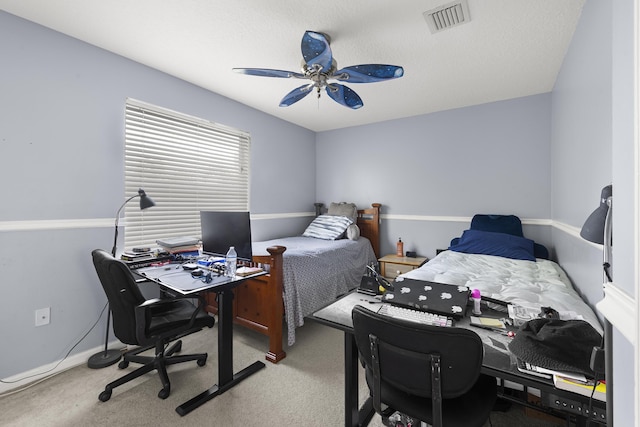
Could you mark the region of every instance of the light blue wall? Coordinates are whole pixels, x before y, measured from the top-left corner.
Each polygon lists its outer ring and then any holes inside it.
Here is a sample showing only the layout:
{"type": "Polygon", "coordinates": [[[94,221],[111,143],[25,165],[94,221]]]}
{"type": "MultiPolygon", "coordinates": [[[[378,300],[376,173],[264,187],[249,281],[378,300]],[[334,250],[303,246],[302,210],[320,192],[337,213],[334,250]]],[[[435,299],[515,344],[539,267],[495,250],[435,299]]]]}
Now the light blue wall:
{"type": "MultiPolygon", "coordinates": [[[[635,185],[633,147],[633,0],[603,2],[588,0],[583,8],[582,15],[553,90],[552,165],[552,205],[553,219],[579,229],[592,211],[598,206],[601,188],[613,182],[614,194],[613,238],[614,244],[614,282],[631,295],[635,294],[633,273],[638,257],[634,254],[633,241],[637,234],[634,224],[635,185]]],[[[559,261],[575,283],[580,284],[582,291],[591,302],[602,298],[602,248],[591,244],[562,231],[554,230],[553,241],[559,261]]],[[[622,426],[632,425],[634,417],[634,397],[633,346],[615,329],[613,336],[614,392],[614,424],[622,426]]]]}
{"type": "MultiPolygon", "coordinates": [[[[554,220],[579,229],[592,211],[598,206],[601,189],[611,183],[611,134],[612,128],[611,105],[611,57],[612,53],[611,24],[611,6],[606,2],[587,2],[553,90],[552,101],[553,122],[552,129],[552,211],[554,220]]],[[[602,299],[602,251],[585,241],[559,230],[554,230],[553,238],[558,260],[573,280],[592,303],[602,299]]]]}
{"type": "MultiPolygon", "coordinates": [[[[612,3],[613,13],[612,62],[613,66],[612,77],[612,179],[614,192],[613,225],[613,239],[615,246],[613,257],[613,281],[631,296],[638,298],[637,286],[635,273],[640,257],[634,244],[640,232],[637,227],[637,213],[635,206],[638,201],[638,179],[636,166],[637,156],[634,145],[634,114],[640,113],[634,107],[634,95],[639,90],[634,87],[634,57],[638,58],[638,46],[634,46],[634,18],[637,14],[632,0],[621,0],[612,3]]],[[[638,373],[633,369],[634,363],[634,348],[623,336],[620,332],[614,329],[613,339],[614,355],[614,425],[630,425],[634,416],[634,408],[638,398],[633,392],[638,373]]]]}
{"type": "MultiPolygon", "coordinates": [[[[383,204],[383,213],[391,217],[382,223],[382,253],[395,252],[395,241],[402,236],[406,250],[415,250],[424,256],[433,257],[437,248],[447,248],[451,238],[460,234],[469,224],[468,219],[476,213],[515,214],[524,219],[548,219],[550,215],[550,158],[551,94],[533,96],[356,127],[318,133],[317,138],[317,200],[327,203],[334,201],[353,201],[361,207],[375,201],[383,204]],[[423,217],[467,217],[464,222],[431,220],[423,218],[409,220],[393,218],[398,215],[411,215],[423,217]]],[[[527,235],[545,244],[550,244],[549,231],[527,226],[527,235]]]]}
{"type": "MultiPolygon", "coordinates": [[[[0,230],[18,221],[35,221],[26,230],[0,231],[0,277],[3,293],[0,303],[0,336],[7,350],[0,360],[0,379],[60,360],[96,320],[106,301],[90,261],[90,251],[96,247],[110,248],[113,236],[112,225],[81,227],[80,221],[112,224],[116,209],[124,199],[124,101],[130,97],[248,131],[252,134],[251,185],[250,207],[253,213],[262,215],[312,212],[315,199],[315,134],[165,74],[0,11],[0,168],[3,202],[0,206],[0,230]],[[34,310],[51,306],[51,325],[34,328],[34,310]],[[73,220],[78,226],[57,227],[55,220],[73,220]]],[[[253,222],[254,237],[259,240],[297,231],[301,226],[295,222],[265,219],[253,222]]],[[[78,352],[98,346],[104,341],[104,316],[102,321],[73,352],[78,352]]]]}
{"type": "Polygon", "coordinates": [[[637,297],[637,291],[634,286],[635,276],[634,272],[635,264],[632,260],[639,260],[634,244],[638,234],[633,232],[637,218],[634,205],[638,198],[638,178],[635,174],[634,162],[638,159],[633,157],[634,149],[634,91],[638,92],[634,85],[634,52],[637,57],[638,47],[633,44],[634,37],[633,18],[635,12],[632,0],[622,0],[613,3],[613,50],[612,61],[613,65],[612,78],[612,141],[613,145],[612,156],[612,178],[615,197],[613,210],[615,226],[613,230],[616,254],[614,270],[615,282],[621,286],[629,295],[637,297]]]}

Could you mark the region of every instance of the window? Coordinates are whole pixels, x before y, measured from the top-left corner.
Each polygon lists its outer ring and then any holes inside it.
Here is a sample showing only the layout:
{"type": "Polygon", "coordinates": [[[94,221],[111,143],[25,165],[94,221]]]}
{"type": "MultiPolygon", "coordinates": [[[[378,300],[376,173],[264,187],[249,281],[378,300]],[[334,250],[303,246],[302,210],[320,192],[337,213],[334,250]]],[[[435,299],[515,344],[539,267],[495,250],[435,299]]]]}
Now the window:
{"type": "Polygon", "coordinates": [[[125,247],[153,246],[158,238],[185,236],[199,237],[201,233],[199,211],[207,210],[249,211],[249,201],[250,135],[245,132],[127,98],[125,114],[125,191],[127,196],[135,195],[140,187],[155,201],[157,206],[141,211],[135,200],[125,206],[125,247]]]}

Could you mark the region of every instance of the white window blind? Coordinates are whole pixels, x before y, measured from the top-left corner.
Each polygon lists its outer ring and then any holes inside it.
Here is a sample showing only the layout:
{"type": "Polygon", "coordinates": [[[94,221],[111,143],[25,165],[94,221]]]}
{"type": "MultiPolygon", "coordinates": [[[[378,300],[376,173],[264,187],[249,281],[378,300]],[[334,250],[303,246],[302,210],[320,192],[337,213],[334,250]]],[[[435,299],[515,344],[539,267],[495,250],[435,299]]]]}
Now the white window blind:
{"type": "Polygon", "coordinates": [[[250,135],[245,132],[127,98],[125,114],[125,190],[127,196],[135,195],[141,187],[157,205],[141,211],[136,198],[125,206],[125,248],[154,245],[157,239],[182,236],[201,237],[199,211],[207,210],[249,211],[249,201],[250,135]]]}

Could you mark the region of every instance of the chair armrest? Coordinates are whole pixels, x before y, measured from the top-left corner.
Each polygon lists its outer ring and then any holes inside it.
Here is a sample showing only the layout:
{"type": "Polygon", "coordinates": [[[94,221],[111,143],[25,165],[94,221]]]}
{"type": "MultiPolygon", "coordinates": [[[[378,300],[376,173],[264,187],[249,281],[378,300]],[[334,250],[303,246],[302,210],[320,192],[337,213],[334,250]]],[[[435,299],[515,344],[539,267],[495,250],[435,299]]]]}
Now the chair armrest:
{"type": "Polygon", "coordinates": [[[171,298],[155,298],[149,299],[144,302],[137,307],[140,308],[154,307],[161,306],[165,304],[171,304],[173,301],[183,299],[198,299],[198,307],[205,305],[205,300],[202,294],[194,294],[192,295],[179,295],[171,296],[171,298]]]}
{"type": "Polygon", "coordinates": [[[193,295],[180,295],[170,298],[155,298],[147,300],[135,308],[136,326],[138,338],[140,338],[146,335],[146,330],[148,327],[153,316],[153,310],[156,308],[162,309],[160,308],[174,304],[176,300],[185,299],[198,299],[198,304],[191,315],[187,328],[191,328],[194,324],[197,316],[201,309],[204,313],[205,301],[204,296],[200,294],[195,294],[193,295]]]}

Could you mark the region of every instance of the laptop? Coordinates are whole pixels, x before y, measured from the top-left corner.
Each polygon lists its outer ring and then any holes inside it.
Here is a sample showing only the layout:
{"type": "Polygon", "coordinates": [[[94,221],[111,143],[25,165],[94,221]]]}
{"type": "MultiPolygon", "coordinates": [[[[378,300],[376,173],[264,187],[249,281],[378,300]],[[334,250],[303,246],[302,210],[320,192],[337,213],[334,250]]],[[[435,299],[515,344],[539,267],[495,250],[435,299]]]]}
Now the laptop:
{"type": "Polygon", "coordinates": [[[417,310],[425,311],[452,317],[457,319],[461,318],[465,315],[467,304],[470,294],[470,289],[465,286],[459,286],[435,282],[404,278],[400,277],[393,283],[394,289],[391,291],[386,291],[382,298],[384,302],[417,310]]]}

